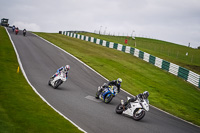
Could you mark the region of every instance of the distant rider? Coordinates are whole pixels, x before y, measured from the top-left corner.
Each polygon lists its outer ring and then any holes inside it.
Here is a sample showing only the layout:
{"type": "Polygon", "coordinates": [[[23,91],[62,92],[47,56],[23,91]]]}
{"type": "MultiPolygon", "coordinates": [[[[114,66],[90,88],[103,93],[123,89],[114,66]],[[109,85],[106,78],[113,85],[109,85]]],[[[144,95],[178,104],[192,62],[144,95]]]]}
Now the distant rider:
{"type": "Polygon", "coordinates": [[[108,88],[110,86],[116,86],[119,94],[120,91],[122,80],[123,79],[119,78],[116,80],[110,81],[106,84],[105,82],[101,87],[102,88],[101,91],[103,91],[103,89],[108,88]]]}
{"type": "Polygon", "coordinates": [[[12,28],[13,32],[15,31],[15,26],[14,24],[12,28]]]}
{"type": "Polygon", "coordinates": [[[62,72],[66,74],[66,80],[68,76],[68,74],[70,67],[71,66],[67,65],[64,67],[62,65],[62,67],[58,69],[56,73],[51,77],[53,79],[60,73],[62,72]]]}
{"type": "Polygon", "coordinates": [[[26,29],[25,29],[22,31],[26,33],[26,29]]]}

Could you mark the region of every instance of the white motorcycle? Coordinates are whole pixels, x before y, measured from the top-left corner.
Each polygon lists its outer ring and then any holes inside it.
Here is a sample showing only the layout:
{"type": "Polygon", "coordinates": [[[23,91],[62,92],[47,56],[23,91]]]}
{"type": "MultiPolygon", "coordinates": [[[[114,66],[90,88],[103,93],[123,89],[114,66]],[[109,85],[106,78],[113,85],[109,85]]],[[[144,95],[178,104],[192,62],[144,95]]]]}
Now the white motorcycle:
{"type": "MultiPolygon", "coordinates": [[[[124,100],[121,100],[121,102],[116,108],[116,113],[120,114],[124,114],[130,116],[135,120],[138,121],[142,119],[145,115],[145,111],[149,111],[149,103],[148,99],[145,99],[137,98],[137,100],[133,102],[128,103],[125,107],[124,102],[124,100]]],[[[127,102],[130,98],[131,97],[127,97],[127,102]]]]}
{"type": "Polygon", "coordinates": [[[50,78],[49,82],[47,83],[55,89],[59,86],[68,79],[66,79],[66,74],[62,72],[60,72],[54,79],[50,78]]]}

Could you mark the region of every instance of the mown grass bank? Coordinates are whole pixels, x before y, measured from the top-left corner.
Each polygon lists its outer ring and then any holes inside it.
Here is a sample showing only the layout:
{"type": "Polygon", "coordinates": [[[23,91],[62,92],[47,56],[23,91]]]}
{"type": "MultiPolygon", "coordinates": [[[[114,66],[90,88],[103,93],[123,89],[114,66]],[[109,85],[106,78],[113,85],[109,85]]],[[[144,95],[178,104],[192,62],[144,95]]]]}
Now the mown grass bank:
{"type": "Polygon", "coordinates": [[[90,66],[101,74],[108,79],[111,80],[121,77],[123,79],[122,88],[127,91],[134,95],[136,95],[146,90],[150,91],[150,95],[149,99],[151,104],[170,113],[182,118],[186,120],[194,123],[200,126],[200,115],[199,117],[200,107],[200,91],[192,85],[175,76],[164,71],[146,62],[131,55],[112,49],[77,39],[68,37],[60,34],[36,33],[40,36],[46,39],[60,47],[72,54],[90,66]]]}
{"type": "Polygon", "coordinates": [[[19,65],[12,45],[4,28],[0,26],[0,70],[1,74],[0,79],[0,133],[12,133],[10,132],[20,133],[26,132],[33,133],[48,133],[73,132],[80,132],[77,128],[57,113],[50,107],[34,92],[25,79],[21,71],[17,74],[17,69],[19,65]]]}
{"type": "Polygon", "coordinates": [[[112,42],[119,43],[124,45],[128,45],[132,47],[134,47],[150,54],[168,61],[171,62],[200,74],[200,49],[195,49],[188,47],[184,46],[169,42],[158,40],[146,38],[139,37],[135,37],[134,41],[131,37],[118,36],[114,36],[102,35],[91,33],[80,33],[84,35],[93,37],[112,42]],[[125,39],[129,40],[128,41],[128,44],[125,44],[125,39]]]}

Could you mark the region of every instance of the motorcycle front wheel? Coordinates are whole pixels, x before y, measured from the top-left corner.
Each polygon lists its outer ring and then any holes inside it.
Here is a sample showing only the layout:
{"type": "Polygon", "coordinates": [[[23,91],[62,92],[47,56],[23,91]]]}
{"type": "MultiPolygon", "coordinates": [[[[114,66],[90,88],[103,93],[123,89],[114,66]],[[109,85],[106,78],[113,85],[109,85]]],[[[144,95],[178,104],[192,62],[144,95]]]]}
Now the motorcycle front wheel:
{"type": "Polygon", "coordinates": [[[138,108],[134,111],[133,115],[133,119],[137,121],[141,120],[145,115],[145,111],[143,109],[140,113],[136,113],[140,110],[138,108]]]}
{"type": "Polygon", "coordinates": [[[104,103],[105,101],[106,104],[110,103],[113,97],[112,95],[108,96],[109,95],[108,93],[105,97],[104,103]]]}
{"type": "Polygon", "coordinates": [[[117,114],[122,114],[123,110],[123,106],[124,105],[120,104],[115,108],[117,109],[115,109],[117,114]]]}
{"type": "Polygon", "coordinates": [[[62,84],[62,80],[58,79],[60,80],[55,81],[54,89],[55,89],[60,85],[62,84]]]}
{"type": "Polygon", "coordinates": [[[50,87],[51,85],[50,81],[51,83],[51,81],[49,79],[48,84],[50,87]]]}

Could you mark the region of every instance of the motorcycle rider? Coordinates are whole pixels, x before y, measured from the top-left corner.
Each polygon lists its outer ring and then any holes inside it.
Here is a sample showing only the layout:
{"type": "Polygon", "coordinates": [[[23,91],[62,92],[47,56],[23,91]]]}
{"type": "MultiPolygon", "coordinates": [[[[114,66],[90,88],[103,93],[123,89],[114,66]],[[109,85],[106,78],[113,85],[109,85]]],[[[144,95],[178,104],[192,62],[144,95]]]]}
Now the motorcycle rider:
{"type": "Polygon", "coordinates": [[[121,92],[120,91],[122,80],[123,79],[119,78],[116,80],[110,81],[106,84],[105,82],[101,87],[101,90],[99,91],[104,91],[102,90],[109,87],[107,86],[116,86],[118,91],[117,93],[121,92]]]}
{"type": "Polygon", "coordinates": [[[125,105],[125,106],[129,104],[131,102],[135,102],[138,98],[143,99],[147,99],[149,95],[149,92],[148,91],[144,91],[144,92],[137,95],[138,96],[133,97],[123,104],[125,105]]]}
{"type": "Polygon", "coordinates": [[[63,66],[59,68],[55,74],[50,78],[54,79],[60,72],[62,72],[66,74],[66,80],[68,76],[68,74],[70,67],[71,66],[67,65],[64,67],[63,66]]]}
{"type": "Polygon", "coordinates": [[[12,28],[13,32],[15,31],[15,26],[14,24],[12,28]]]}
{"type": "Polygon", "coordinates": [[[24,29],[23,31],[24,37],[26,34],[26,29],[24,29]]]}
{"type": "Polygon", "coordinates": [[[17,26],[15,29],[15,34],[18,34],[19,30],[19,28],[17,26]]]}

